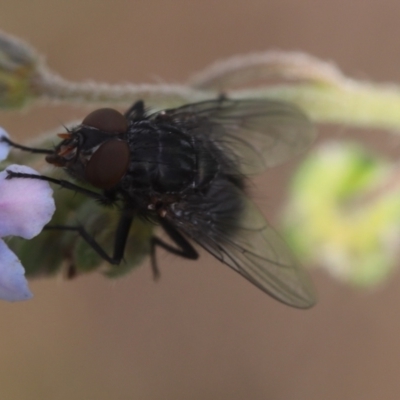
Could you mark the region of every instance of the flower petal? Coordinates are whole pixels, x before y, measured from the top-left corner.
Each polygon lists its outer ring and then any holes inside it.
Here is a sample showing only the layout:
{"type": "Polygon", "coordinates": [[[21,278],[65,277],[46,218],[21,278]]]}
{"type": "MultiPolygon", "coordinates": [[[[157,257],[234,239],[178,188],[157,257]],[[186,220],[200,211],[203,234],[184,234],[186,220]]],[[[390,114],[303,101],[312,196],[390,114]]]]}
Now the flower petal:
{"type": "MultiPolygon", "coordinates": [[[[55,209],[54,199],[52,197],[53,191],[48,182],[35,179],[21,178],[6,179],[7,175],[7,170],[0,172],[0,237],[4,236],[13,235],[22,237],[26,239],[30,239],[40,233],[44,226],[50,221],[55,209]]],[[[6,169],[18,172],[32,174],[39,174],[30,167],[13,164],[6,169]]]]}
{"type": "Polygon", "coordinates": [[[0,238],[0,299],[12,302],[13,301],[20,301],[32,299],[32,294],[28,287],[28,283],[25,277],[25,271],[19,260],[16,256],[0,238]]]}
{"type": "MultiPolygon", "coordinates": [[[[1,161],[5,160],[8,156],[10,149],[10,147],[8,143],[0,141],[0,161],[1,161]]],[[[9,138],[9,136],[7,132],[2,128],[0,126],[0,139],[3,137],[9,138]]]]}

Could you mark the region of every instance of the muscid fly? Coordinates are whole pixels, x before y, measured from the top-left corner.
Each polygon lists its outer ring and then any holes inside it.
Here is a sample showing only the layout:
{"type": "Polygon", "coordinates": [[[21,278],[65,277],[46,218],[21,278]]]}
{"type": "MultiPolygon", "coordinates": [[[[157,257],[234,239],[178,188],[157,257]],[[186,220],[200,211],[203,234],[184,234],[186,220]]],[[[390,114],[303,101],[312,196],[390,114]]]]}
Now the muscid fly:
{"type": "Polygon", "coordinates": [[[279,164],[306,149],[314,138],[314,130],[306,116],[296,107],[287,103],[269,100],[232,100],[221,98],[186,105],[153,113],[146,112],[142,101],[135,103],[124,115],[111,108],[99,109],[89,114],[80,125],[59,135],[63,140],[52,150],[33,149],[18,145],[4,138],[13,146],[24,150],[46,153],[47,162],[63,169],[76,180],[85,183],[84,188],[71,182],[50,177],[9,172],[9,178],[29,178],[46,180],[96,199],[105,205],[117,204],[121,211],[116,233],[113,254],[109,255],[82,226],[54,226],[50,228],[76,231],[103,259],[112,264],[120,264],[123,259],[126,242],[134,218],[141,218],[158,223],[170,238],[172,245],[154,236],[151,240],[151,257],[154,274],[158,274],[155,253],[156,247],[161,247],[170,252],[188,259],[198,259],[198,253],[190,241],[196,242],[219,260],[229,266],[259,288],[281,302],[300,308],[310,308],[315,302],[314,292],[306,272],[301,268],[277,233],[272,229],[258,209],[246,195],[246,176],[260,172],[268,167],[279,164]],[[87,184],[98,190],[88,189],[87,184]]]}

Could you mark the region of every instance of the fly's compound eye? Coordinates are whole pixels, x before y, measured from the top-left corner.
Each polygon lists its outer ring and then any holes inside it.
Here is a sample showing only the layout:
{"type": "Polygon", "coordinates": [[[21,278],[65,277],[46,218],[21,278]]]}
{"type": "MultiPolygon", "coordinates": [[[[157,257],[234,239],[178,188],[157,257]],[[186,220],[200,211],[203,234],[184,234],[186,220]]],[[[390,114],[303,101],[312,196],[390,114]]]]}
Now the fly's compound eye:
{"type": "Polygon", "coordinates": [[[123,133],[127,132],[128,128],[128,122],[126,118],[119,112],[111,108],[102,108],[92,112],[84,118],[82,124],[95,128],[105,132],[116,133],[123,133]]]}
{"type": "Polygon", "coordinates": [[[94,153],[87,164],[85,170],[85,178],[88,183],[100,189],[109,189],[115,186],[120,180],[128,169],[130,156],[130,151],[127,142],[119,140],[111,140],[102,144],[94,153]]]}

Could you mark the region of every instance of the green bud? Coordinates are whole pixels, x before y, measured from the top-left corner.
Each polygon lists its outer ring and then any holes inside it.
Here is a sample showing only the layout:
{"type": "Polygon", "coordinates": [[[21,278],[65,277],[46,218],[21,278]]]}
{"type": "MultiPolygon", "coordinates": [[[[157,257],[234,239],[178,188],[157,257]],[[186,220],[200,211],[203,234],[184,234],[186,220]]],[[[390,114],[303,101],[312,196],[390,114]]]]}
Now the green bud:
{"type": "Polygon", "coordinates": [[[374,285],[385,279],[398,261],[398,246],[400,242],[400,185],[395,184],[396,169],[387,162],[370,154],[358,145],[346,143],[329,143],[320,147],[304,162],[295,175],[291,187],[288,205],[285,212],[285,227],[287,238],[304,263],[320,265],[342,280],[360,286],[374,285]]]}
{"type": "Polygon", "coordinates": [[[9,108],[22,108],[30,100],[34,97],[32,89],[39,65],[39,59],[36,53],[24,42],[2,32],[0,32],[0,108],[6,109],[9,108]]]}

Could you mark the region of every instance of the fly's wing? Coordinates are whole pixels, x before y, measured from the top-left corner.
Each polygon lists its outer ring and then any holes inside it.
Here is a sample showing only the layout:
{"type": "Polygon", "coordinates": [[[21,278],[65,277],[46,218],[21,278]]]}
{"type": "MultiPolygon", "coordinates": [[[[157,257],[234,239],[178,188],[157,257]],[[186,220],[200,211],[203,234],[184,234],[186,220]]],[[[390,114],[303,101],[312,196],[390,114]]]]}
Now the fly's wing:
{"type": "Polygon", "coordinates": [[[305,150],[312,142],[315,137],[315,129],[305,114],[295,105],[284,102],[262,99],[236,100],[222,99],[195,103],[149,115],[150,119],[161,120],[169,119],[172,123],[188,133],[194,135],[201,140],[212,140],[225,153],[229,156],[240,172],[244,174],[252,174],[260,172],[267,168],[284,162],[305,150]]]}
{"type": "Polygon", "coordinates": [[[291,306],[299,308],[308,308],[315,304],[315,294],[311,283],[307,274],[297,262],[283,241],[271,227],[257,208],[236,186],[225,180],[221,180],[213,185],[207,195],[201,198],[193,197],[174,205],[166,216],[173,225],[208,251],[221,261],[229,266],[263,291],[280,301],[291,306]]]}

